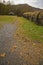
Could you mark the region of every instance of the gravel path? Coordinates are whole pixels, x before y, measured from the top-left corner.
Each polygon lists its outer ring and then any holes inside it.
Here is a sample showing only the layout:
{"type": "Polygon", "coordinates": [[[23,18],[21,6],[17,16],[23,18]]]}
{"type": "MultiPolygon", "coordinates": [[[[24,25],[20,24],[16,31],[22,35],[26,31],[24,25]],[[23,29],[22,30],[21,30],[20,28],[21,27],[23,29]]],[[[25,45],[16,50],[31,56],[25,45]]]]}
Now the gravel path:
{"type": "MultiPolygon", "coordinates": [[[[14,36],[13,36],[17,28],[17,26],[15,25],[15,23],[14,24],[11,24],[9,23],[9,24],[4,24],[3,27],[0,29],[0,65],[8,65],[9,64],[8,62],[9,62],[10,59],[10,62],[12,62],[12,63],[10,63],[10,65],[13,65],[14,59],[12,58],[16,56],[14,54],[11,55],[10,48],[14,45],[15,42],[15,40],[14,40],[14,36]],[[14,56],[12,57],[12,56],[14,56]],[[13,62],[12,61],[13,61],[13,62]]],[[[16,55],[17,55],[17,54],[16,55]]],[[[17,57],[17,56],[16,57],[17,57]]],[[[15,65],[15,64],[14,65],[15,65]]]]}
{"type": "Polygon", "coordinates": [[[17,29],[17,27],[15,23],[13,24],[9,24],[11,23],[7,24],[4,24],[2,28],[0,30],[0,65],[23,65],[23,64],[27,65],[27,63],[20,54],[22,54],[21,51],[20,47],[22,46],[17,44],[19,44],[19,43],[15,41],[14,36],[13,36],[15,32],[17,29]]]}

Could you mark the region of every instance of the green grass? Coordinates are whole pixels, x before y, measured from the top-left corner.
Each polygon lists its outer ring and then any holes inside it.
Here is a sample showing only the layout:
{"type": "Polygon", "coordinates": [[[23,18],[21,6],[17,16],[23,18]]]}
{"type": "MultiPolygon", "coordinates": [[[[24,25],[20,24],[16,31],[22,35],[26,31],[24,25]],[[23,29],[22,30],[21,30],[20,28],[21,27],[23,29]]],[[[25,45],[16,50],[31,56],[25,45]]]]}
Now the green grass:
{"type": "Polygon", "coordinates": [[[35,23],[28,20],[22,17],[20,18],[19,18],[22,23],[22,27],[25,31],[25,35],[26,35],[34,40],[38,42],[42,42],[43,44],[43,26],[39,26],[35,24],[35,23]]]}
{"type": "Polygon", "coordinates": [[[5,16],[0,15],[0,22],[4,22],[9,23],[10,22],[14,22],[16,18],[16,16],[9,16],[3,15],[5,16]]]}

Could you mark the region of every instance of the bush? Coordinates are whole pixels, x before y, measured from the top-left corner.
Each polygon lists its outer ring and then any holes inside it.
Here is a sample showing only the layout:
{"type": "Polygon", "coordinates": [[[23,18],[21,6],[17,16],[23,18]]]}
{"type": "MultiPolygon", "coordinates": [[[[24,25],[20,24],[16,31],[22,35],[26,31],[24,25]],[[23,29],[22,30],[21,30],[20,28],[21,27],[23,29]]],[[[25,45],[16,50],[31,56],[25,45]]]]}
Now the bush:
{"type": "Polygon", "coordinates": [[[22,15],[24,17],[30,20],[35,22],[36,24],[43,25],[43,11],[36,11],[34,12],[27,12],[22,15]]]}

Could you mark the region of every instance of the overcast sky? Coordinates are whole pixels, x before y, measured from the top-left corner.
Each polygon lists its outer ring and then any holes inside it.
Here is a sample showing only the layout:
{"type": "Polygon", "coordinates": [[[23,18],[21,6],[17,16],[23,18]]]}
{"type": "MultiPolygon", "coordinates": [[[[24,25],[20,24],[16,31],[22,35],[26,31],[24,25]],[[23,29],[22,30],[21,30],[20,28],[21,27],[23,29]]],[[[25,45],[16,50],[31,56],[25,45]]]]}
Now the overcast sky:
{"type": "MultiPolygon", "coordinates": [[[[43,10],[43,0],[10,0],[13,4],[21,4],[26,3],[30,5],[38,8],[42,8],[43,10]]],[[[7,1],[8,1],[8,0],[4,0],[7,1]]],[[[1,1],[2,1],[3,0],[1,0],[1,1]]]]}

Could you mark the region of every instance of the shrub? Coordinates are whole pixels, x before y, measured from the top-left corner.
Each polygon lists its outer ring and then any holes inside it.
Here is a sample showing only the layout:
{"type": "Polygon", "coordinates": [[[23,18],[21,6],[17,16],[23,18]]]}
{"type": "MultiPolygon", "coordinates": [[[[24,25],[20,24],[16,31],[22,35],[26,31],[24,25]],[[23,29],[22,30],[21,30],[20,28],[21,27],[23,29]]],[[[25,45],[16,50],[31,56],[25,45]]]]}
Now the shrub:
{"type": "Polygon", "coordinates": [[[37,11],[33,12],[29,12],[23,13],[23,15],[22,16],[30,20],[35,22],[36,24],[43,25],[43,11],[37,11]]]}

